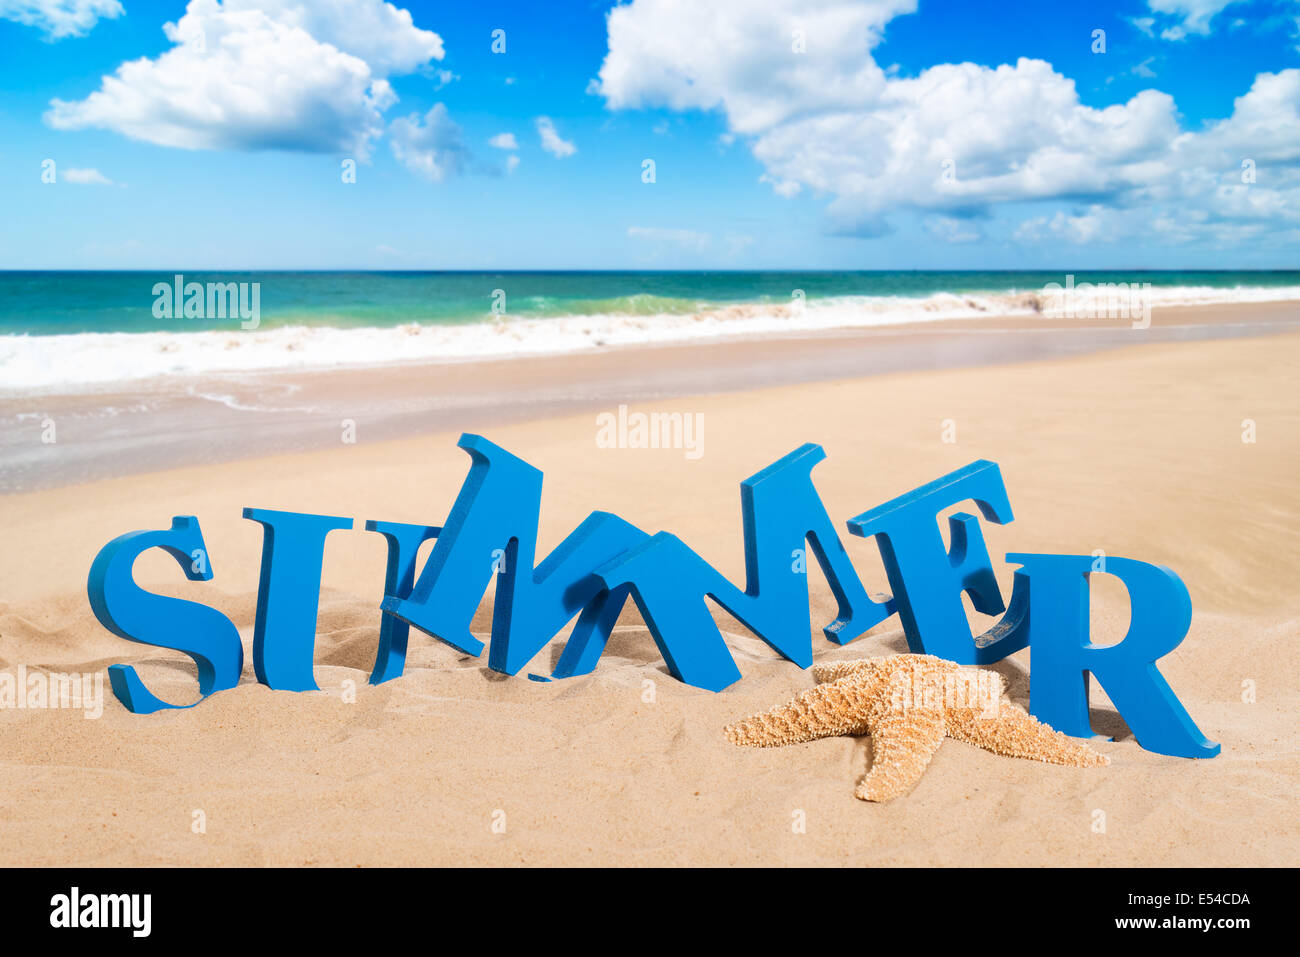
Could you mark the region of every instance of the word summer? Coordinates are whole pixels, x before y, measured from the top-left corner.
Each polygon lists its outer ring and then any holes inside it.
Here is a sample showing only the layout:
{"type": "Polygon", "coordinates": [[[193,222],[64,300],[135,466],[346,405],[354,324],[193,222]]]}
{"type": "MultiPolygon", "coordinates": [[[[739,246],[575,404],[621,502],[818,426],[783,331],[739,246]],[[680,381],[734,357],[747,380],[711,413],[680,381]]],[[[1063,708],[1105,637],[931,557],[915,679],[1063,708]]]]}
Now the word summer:
{"type": "MultiPolygon", "coordinates": [[[[822,629],[828,640],[844,645],[896,614],[911,650],[971,665],[989,664],[1030,646],[1033,672],[1029,710],[1041,720],[1070,735],[1089,736],[1089,677],[1095,675],[1143,748],[1170,755],[1212,758],[1220,746],[1205,739],[1154,664],[1183,641],[1191,622],[1191,601],[1181,580],[1166,567],[1109,556],[1101,570],[1122,580],[1130,595],[1131,621],[1125,638],[1113,646],[1090,643],[1089,579],[1098,569],[1093,555],[1011,553],[1005,559],[1018,566],[1009,603],[1003,601],[977,517],[962,510],[948,517],[950,545],[944,543],[937,517],[962,502],[973,502],[986,521],[1004,525],[1014,518],[998,465],[981,459],[848,520],[848,533],[876,540],[894,596],[882,602],[868,597],[812,481],[812,469],[826,457],[819,445],[805,444],[740,484],[747,581],[742,591],[670,532],[646,533],[613,513],[594,511],[539,564],[535,564],[543,477],[539,470],[480,436],[465,434],[458,443],[472,459],[468,475],[442,527],[369,520],[364,529],[386,538],[387,554],[378,650],[370,681],[375,685],[403,674],[410,626],[475,657],[486,647],[470,632],[474,614],[496,579],[488,663],[493,670],[515,675],[575,617],[552,677],[561,678],[592,672],[629,598],[635,603],[672,676],[696,687],[719,692],[742,677],[707,604],[710,599],[790,662],[807,669],[813,660],[806,554],[814,555],[838,604],[837,616],[822,629]],[[980,613],[1003,616],[985,633],[973,636],[963,606],[963,592],[980,613]],[[430,539],[436,540],[417,578],[416,553],[430,539]]],[[[146,592],[133,581],[137,556],[156,546],[173,556],[191,581],[211,580],[211,564],[197,518],[179,515],[168,529],[131,532],[104,545],[89,570],[88,593],[93,612],[106,628],[125,639],[183,652],[195,661],[202,697],[236,686],[243,670],[243,648],[235,624],[210,606],[146,592]]],[[[312,664],[325,536],[355,527],[349,518],[247,507],[244,517],[263,525],[263,544],[252,650],[257,681],[277,690],[317,690],[312,664]]],[[[111,665],[108,673],[115,696],[135,714],[176,707],[153,696],[130,666],[111,665]]]]}

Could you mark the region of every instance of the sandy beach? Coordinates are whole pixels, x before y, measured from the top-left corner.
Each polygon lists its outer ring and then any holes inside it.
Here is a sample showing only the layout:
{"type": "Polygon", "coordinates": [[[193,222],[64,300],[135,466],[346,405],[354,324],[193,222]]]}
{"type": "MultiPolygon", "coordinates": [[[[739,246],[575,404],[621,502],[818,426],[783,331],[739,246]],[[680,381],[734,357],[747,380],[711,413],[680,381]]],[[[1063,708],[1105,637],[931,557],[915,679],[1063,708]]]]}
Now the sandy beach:
{"type": "MultiPolygon", "coordinates": [[[[125,531],[166,527],[175,514],[200,518],[215,580],[185,584],[170,557],[149,553],[137,563],[136,580],[162,593],[201,600],[230,616],[246,641],[243,683],[188,710],[132,716],[106,691],[101,718],[70,710],[0,710],[7,811],[0,818],[0,863],[47,865],[814,864],[837,865],[1295,865],[1300,858],[1297,808],[1300,598],[1295,587],[1300,421],[1295,384],[1300,332],[1259,329],[1008,363],[917,361],[905,371],[756,378],[746,387],[696,349],[701,376],[621,395],[597,356],[546,360],[568,375],[570,408],[520,399],[483,434],[546,472],[538,556],[546,554],[594,508],[613,510],[645,530],[672,530],[733,581],[744,581],[738,483],[805,441],[821,443],[828,456],[813,477],[836,523],[979,457],[1000,462],[1016,521],[984,529],[1004,593],[1011,591],[1006,551],[1094,552],[1167,564],[1185,580],[1196,610],[1190,634],[1159,666],[1207,737],[1223,743],[1220,757],[1196,762],[1143,752],[1095,684],[1092,719],[1110,766],[1084,770],[1000,757],[949,739],[914,792],[885,806],[856,801],[852,789],[871,759],[870,738],[836,738],[768,751],[735,748],[721,734],[726,723],[783,701],[813,682],[719,610],[717,615],[744,679],[717,695],[673,681],[631,605],[593,675],[551,682],[502,675],[415,631],[404,676],[376,688],[366,683],[377,645],[385,552],[382,537],[359,530],[364,519],[441,523],[469,467],[446,409],[431,428],[397,438],[360,426],[357,438],[284,454],[236,448],[182,467],[154,470],[129,451],[93,462],[94,479],[0,497],[7,547],[0,556],[0,668],[101,674],[111,662],[133,663],[150,689],[176,703],[195,700],[194,667],[185,656],[117,639],[97,623],[86,600],[86,573],[99,547],[125,531]],[[255,682],[250,655],[262,529],[240,517],[244,506],[352,516],[358,530],[334,534],[326,547],[316,651],[317,694],[273,691],[255,682]],[[698,458],[677,449],[598,448],[593,412],[626,401],[635,410],[700,414],[703,428],[698,458]]],[[[811,575],[815,658],[825,662],[907,650],[896,616],[844,648],[820,636],[836,607],[823,578],[811,575]]],[[[348,395],[413,393],[423,370],[332,374],[338,413],[348,395]]],[[[1093,585],[1093,640],[1117,641],[1127,625],[1127,595],[1115,580],[1093,585]]],[[[889,591],[874,544],[842,536],[869,592],[889,591]]],[[[1027,703],[1031,653],[1025,650],[997,665],[1015,701],[1027,703]]],[[[522,366],[499,386],[557,393],[555,376],[522,366]]],[[[563,633],[524,670],[544,677],[560,653],[563,633]]],[[[652,368],[654,349],[609,360],[652,368]]],[[[189,410],[194,435],[225,427],[189,410]]],[[[1240,310],[1237,318],[1283,322],[1280,312],[1240,310]]],[[[816,346],[777,343],[796,364],[816,346]]],[[[491,592],[473,628],[486,641],[491,592]]],[[[463,415],[476,429],[491,415],[463,415]]]]}

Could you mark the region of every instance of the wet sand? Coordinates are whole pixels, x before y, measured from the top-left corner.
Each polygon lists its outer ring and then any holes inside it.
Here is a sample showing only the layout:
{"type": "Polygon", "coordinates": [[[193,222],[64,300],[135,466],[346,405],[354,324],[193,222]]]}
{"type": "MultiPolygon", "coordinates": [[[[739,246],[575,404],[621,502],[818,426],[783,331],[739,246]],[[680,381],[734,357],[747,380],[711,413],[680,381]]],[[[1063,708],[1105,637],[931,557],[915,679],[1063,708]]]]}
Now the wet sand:
{"type": "Polygon", "coordinates": [[[47,488],[122,474],[339,445],[349,436],[373,441],[448,429],[474,430],[561,414],[614,409],[620,404],[880,374],[1028,361],[1141,345],[1267,335],[1300,327],[1300,307],[1293,303],[1155,309],[1150,329],[1136,329],[1126,320],[1060,320],[996,317],[987,320],[926,323],[775,338],[612,349],[566,355],[476,362],[423,363],[301,372],[234,373],[142,380],[114,388],[52,395],[0,395],[0,493],[47,488]],[[43,441],[52,422],[56,442],[43,441]]]}

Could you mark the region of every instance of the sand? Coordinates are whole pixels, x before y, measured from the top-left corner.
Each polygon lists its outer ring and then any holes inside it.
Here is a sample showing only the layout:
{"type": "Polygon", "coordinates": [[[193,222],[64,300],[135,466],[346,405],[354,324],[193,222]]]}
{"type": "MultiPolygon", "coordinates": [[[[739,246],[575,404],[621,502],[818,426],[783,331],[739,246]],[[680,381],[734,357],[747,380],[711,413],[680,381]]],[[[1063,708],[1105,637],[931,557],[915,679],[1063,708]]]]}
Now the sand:
{"type": "MultiPolygon", "coordinates": [[[[442,521],[469,466],[455,430],[127,475],[0,497],[0,668],[99,673],[111,662],[135,664],[149,688],[174,702],[195,700],[194,666],[183,655],[130,643],[100,628],[87,605],[85,576],[99,547],[128,530],[165,527],[174,514],[199,516],[216,576],[211,583],[184,583],[170,557],[148,554],[136,565],[139,582],[214,605],[232,618],[246,640],[244,683],[189,710],[131,716],[109,695],[97,720],[72,710],[0,710],[5,798],[0,824],[0,865],[708,864],[1293,865],[1300,861],[1295,790],[1300,767],[1297,560],[1300,556],[1300,404],[1296,375],[1300,333],[1275,336],[1164,343],[1009,365],[925,370],[633,402],[632,410],[702,414],[703,455],[689,459],[681,449],[598,449],[590,410],[498,424],[487,436],[546,471],[539,554],[553,547],[593,508],[611,509],[646,530],[672,530],[734,581],[744,580],[738,482],[807,440],[821,443],[829,456],[813,475],[836,522],[980,457],[1000,462],[1017,520],[983,527],[1005,594],[1011,589],[1006,551],[1094,552],[1168,564],[1184,578],[1196,609],[1190,635],[1159,666],[1206,736],[1223,744],[1219,758],[1197,762],[1143,752],[1099,690],[1094,689],[1094,728],[1116,738],[1093,743],[1113,760],[1107,768],[1075,769],[1001,757],[949,739],[913,793],[885,805],[864,804],[852,793],[870,758],[870,738],[835,738],[772,750],[738,749],[722,736],[724,725],[790,698],[813,680],[718,613],[744,679],[717,695],[672,680],[634,609],[628,609],[593,675],[549,683],[502,675],[416,632],[404,676],[377,688],[366,684],[377,640],[385,545],[371,532],[334,533],[326,549],[316,657],[317,694],[273,691],[255,683],[250,655],[262,530],[239,516],[244,505],[433,524],[442,521]]],[[[814,572],[812,633],[818,662],[906,651],[896,617],[842,649],[820,636],[835,607],[821,576],[814,572]]],[[[1113,642],[1127,626],[1127,598],[1119,583],[1102,579],[1093,587],[1094,635],[1113,642]]],[[[873,544],[843,536],[869,591],[889,590],[873,544]]],[[[998,664],[1014,701],[1028,703],[1029,651],[998,664]]],[[[549,673],[562,636],[525,671],[549,673]]],[[[487,637],[490,596],[473,629],[487,637]]]]}
{"type": "Polygon", "coordinates": [[[0,384],[0,494],[34,490],[136,472],[338,446],[345,421],[364,442],[443,431],[482,431],[506,424],[611,409],[624,402],[663,403],[666,399],[905,371],[919,371],[1072,356],[1128,345],[1210,340],[1300,331],[1300,312],[1292,302],[1157,308],[1150,328],[1136,330],[1129,319],[1058,319],[994,316],[981,320],[937,321],[764,337],[734,337],[536,357],[441,363],[392,361],[381,369],[362,366],[131,380],[89,392],[14,393],[0,384]],[[44,441],[47,420],[57,424],[57,444],[44,441]]]}

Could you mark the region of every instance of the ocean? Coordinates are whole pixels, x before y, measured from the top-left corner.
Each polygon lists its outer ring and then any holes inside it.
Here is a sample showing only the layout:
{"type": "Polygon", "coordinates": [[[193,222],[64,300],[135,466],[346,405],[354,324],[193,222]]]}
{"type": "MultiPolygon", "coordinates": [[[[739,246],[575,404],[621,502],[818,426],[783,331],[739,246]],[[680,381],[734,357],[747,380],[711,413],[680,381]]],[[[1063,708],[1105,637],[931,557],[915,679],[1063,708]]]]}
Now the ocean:
{"type": "MultiPolygon", "coordinates": [[[[623,345],[1009,315],[1041,315],[1049,284],[1067,284],[1065,273],[1018,271],[974,272],[858,271],[760,272],[172,272],[0,272],[0,391],[8,393],[105,384],[131,379],[210,372],[377,364],[400,360],[451,361],[580,351],[623,345]]],[[[1300,271],[1110,271],[1074,274],[1073,283],[1136,283],[1151,305],[1300,300],[1300,271]]]]}

